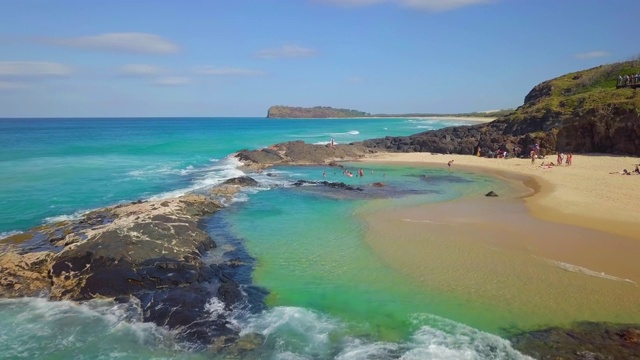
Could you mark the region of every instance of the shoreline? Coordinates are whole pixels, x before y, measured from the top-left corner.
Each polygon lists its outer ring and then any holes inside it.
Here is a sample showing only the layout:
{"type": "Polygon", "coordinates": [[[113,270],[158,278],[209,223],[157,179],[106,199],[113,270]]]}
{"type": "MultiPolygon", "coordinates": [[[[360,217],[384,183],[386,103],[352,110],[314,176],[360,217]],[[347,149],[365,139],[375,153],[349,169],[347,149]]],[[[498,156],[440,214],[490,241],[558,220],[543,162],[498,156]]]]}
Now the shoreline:
{"type": "Polygon", "coordinates": [[[362,158],[361,162],[410,163],[418,165],[445,166],[449,160],[454,160],[453,169],[463,169],[490,174],[503,178],[514,178],[533,188],[533,194],[521,197],[531,214],[539,219],[556,223],[573,225],[632,238],[640,241],[640,234],[635,227],[640,223],[640,214],[635,210],[640,201],[640,194],[636,189],[640,176],[636,175],[627,176],[609,173],[625,169],[633,169],[632,165],[640,162],[639,158],[596,154],[574,155],[574,165],[545,168],[540,167],[541,161],[547,163],[556,159],[537,160],[533,166],[529,159],[503,159],[481,158],[470,155],[436,155],[424,153],[378,153],[362,158]]]}
{"type": "MultiPolygon", "coordinates": [[[[496,189],[500,198],[485,198],[480,194],[448,202],[382,210],[363,215],[362,219],[367,225],[365,241],[385,264],[413,279],[419,286],[449,294],[502,310],[496,317],[494,326],[498,329],[505,323],[517,324],[523,330],[570,326],[581,321],[616,323],[640,323],[640,272],[636,258],[640,250],[640,237],[633,214],[623,218],[628,202],[618,201],[634,192],[640,177],[612,175],[598,167],[578,171],[567,166],[567,173],[550,176],[525,159],[492,159],[461,155],[430,155],[422,153],[384,153],[367,157],[361,162],[423,167],[446,166],[449,160],[454,159],[454,169],[492,176],[511,184],[513,192],[496,189]],[[606,201],[601,201],[593,192],[603,186],[602,181],[608,181],[608,188],[620,188],[606,201]],[[593,173],[593,181],[583,180],[580,186],[566,184],[567,179],[582,177],[586,171],[593,173]],[[618,181],[626,181],[626,187],[618,185],[618,181]],[[604,215],[602,208],[610,209],[604,215]]],[[[598,162],[620,163],[638,160],[620,157],[586,155],[574,157],[574,164],[591,156],[598,162]]]]}

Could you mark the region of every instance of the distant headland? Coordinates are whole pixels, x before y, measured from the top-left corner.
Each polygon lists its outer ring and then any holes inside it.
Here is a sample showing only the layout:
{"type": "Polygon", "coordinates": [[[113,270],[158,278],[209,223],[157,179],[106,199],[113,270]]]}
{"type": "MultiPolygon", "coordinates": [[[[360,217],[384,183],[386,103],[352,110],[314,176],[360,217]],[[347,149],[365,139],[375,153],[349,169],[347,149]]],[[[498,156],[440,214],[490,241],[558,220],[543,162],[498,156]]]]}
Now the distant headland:
{"type": "Polygon", "coordinates": [[[458,118],[462,117],[475,118],[495,118],[507,115],[515,110],[511,109],[478,112],[450,114],[434,113],[415,113],[393,114],[373,114],[357,110],[336,108],[326,106],[304,107],[299,107],[276,105],[269,108],[267,112],[267,118],[347,118],[370,117],[383,117],[387,118],[392,117],[454,117],[458,118]]]}

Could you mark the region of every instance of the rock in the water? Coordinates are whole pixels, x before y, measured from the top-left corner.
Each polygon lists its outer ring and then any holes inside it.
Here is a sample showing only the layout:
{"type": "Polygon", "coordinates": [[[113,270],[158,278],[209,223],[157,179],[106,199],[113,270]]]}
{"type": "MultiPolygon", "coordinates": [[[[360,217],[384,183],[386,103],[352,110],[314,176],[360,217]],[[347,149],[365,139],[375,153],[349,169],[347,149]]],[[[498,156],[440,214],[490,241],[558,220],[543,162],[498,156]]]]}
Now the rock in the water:
{"type": "Polygon", "coordinates": [[[628,328],[618,333],[618,334],[625,342],[639,344],[640,342],[640,330],[639,330],[635,328],[628,328]]]}
{"type": "MultiPolygon", "coordinates": [[[[242,293],[238,285],[219,265],[204,263],[202,256],[217,245],[198,224],[202,217],[213,213],[222,207],[213,196],[189,194],[174,199],[131,203],[90,212],[77,221],[54,224],[32,229],[14,241],[1,244],[8,248],[0,256],[0,297],[36,296],[47,293],[51,300],[83,301],[98,298],[110,298],[138,303],[144,309],[143,320],[176,330],[178,338],[193,342],[209,344],[219,337],[238,337],[223,313],[212,319],[206,305],[214,298],[218,298],[227,310],[242,300],[242,293]],[[32,248],[42,248],[46,245],[56,250],[33,252],[32,248]]],[[[255,180],[248,178],[237,179],[237,184],[254,184],[255,180]]],[[[238,189],[236,185],[225,185],[238,189]]]]}
{"type": "Polygon", "coordinates": [[[634,326],[605,323],[579,322],[568,328],[550,328],[541,330],[525,332],[509,338],[515,349],[537,359],[576,359],[581,360],[640,359],[640,343],[636,342],[640,333],[634,326]]]}
{"type": "Polygon", "coordinates": [[[382,182],[375,182],[371,184],[373,187],[385,187],[385,184],[382,182]]]}
{"type": "Polygon", "coordinates": [[[254,179],[250,177],[246,176],[241,176],[243,177],[238,177],[229,179],[223,182],[222,185],[230,185],[249,186],[257,186],[258,182],[254,179]]]}
{"type": "Polygon", "coordinates": [[[490,197],[498,197],[498,193],[497,195],[494,191],[491,191],[486,194],[485,195],[485,196],[490,197]]]}

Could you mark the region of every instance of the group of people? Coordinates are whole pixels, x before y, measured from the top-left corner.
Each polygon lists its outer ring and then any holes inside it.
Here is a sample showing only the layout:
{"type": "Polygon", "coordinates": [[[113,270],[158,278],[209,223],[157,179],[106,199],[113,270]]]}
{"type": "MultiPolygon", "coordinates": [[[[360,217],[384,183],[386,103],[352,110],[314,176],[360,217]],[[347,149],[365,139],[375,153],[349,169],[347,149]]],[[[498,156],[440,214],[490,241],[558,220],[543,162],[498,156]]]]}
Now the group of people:
{"type": "MultiPolygon", "coordinates": [[[[345,175],[349,177],[353,177],[354,176],[352,172],[346,169],[343,170],[343,175],[345,175]]],[[[364,177],[364,171],[361,167],[357,172],[356,176],[360,177],[364,177]]],[[[373,170],[371,170],[372,175],[373,174],[373,170]]]]}
{"type": "Polygon", "coordinates": [[[640,84],[640,74],[636,74],[634,75],[620,75],[619,74],[617,86],[633,85],[640,84]]]}
{"type": "Polygon", "coordinates": [[[566,156],[566,160],[565,157],[565,155],[561,152],[560,151],[557,155],[557,165],[562,165],[564,160],[565,164],[565,165],[570,166],[572,163],[572,153],[570,153],[566,156]]]}

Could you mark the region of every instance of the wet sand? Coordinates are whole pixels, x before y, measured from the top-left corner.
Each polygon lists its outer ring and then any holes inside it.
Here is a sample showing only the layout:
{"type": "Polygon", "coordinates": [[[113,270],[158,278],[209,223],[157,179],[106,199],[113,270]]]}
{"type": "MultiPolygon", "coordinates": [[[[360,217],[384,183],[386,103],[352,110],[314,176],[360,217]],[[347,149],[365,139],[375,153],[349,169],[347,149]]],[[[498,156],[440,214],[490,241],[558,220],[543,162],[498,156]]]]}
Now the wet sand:
{"type": "MultiPolygon", "coordinates": [[[[455,158],[453,171],[459,168],[492,174],[510,183],[515,191],[498,198],[480,197],[399,209],[364,212],[362,218],[367,225],[366,240],[385,263],[415,280],[418,285],[502,310],[503,317],[490,327],[534,328],[553,325],[562,325],[581,320],[623,322],[640,322],[640,237],[636,235],[638,211],[630,211],[628,199],[621,201],[618,197],[631,196],[640,181],[640,176],[609,175],[601,166],[585,170],[575,166],[566,168],[540,169],[528,160],[483,159],[474,157],[415,154],[385,154],[380,158],[366,161],[409,162],[416,166],[446,166],[446,161],[455,158]],[[595,191],[603,186],[611,191],[607,194],[595,191]]],[[[598,161],[615,166],[638,159],[628,158],[593,157],[598,161]]]]}

